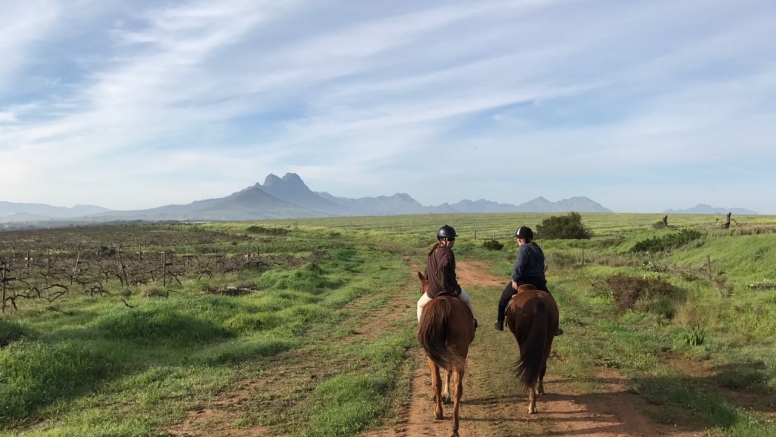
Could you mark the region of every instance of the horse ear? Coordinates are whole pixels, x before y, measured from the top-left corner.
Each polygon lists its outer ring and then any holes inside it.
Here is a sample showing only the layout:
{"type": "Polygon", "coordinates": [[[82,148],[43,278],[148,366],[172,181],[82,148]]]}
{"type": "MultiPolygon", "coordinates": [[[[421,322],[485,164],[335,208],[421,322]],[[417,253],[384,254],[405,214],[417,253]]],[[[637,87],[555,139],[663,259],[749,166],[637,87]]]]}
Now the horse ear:
{"type": "Polygon", "coordinates": [[[420,272],[417,272],[419,278],[421,282],[425,282],[426,280],[425,276],[420,272]]]}

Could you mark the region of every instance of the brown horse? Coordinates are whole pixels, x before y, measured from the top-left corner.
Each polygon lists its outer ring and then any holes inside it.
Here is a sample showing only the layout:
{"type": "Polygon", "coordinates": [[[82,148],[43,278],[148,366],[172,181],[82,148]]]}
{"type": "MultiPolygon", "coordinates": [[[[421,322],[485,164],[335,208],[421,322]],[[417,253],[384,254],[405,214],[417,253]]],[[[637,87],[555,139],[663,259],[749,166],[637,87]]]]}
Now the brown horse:
{"type": "Polygon", "coordinates": [[[546,362],[550,354],[554,334],[558,328],[559,318],[558,308],[552,295],[544,291],[536,289],[533,285],[526,284],[518,287],[518,292],[512,299],[506,311],[506,323],[516,339],[520,350],[520,355],[517,365],[517,377],[522,387],[528,392],[529,398],[528,413],[532,414],[536,413],[536,394],[544,394],[543,380],[546,370],[546,362]]]}
{"type": "MultiPolygon", "coordinates": [[[[454,378],[452,425],[452,436],[457,437],[459,426],[459,406],[462,393],[462,382],[466,369],[466,361],[469,346],[474,339],[475,331],[473,316],[468,306],[456,297],[444,295],[436,297],[424,306],[417,332],[416,337],[428,356],[428,361],[431,372],[435,404],[435,419],[443,419],[442,407],[443,395],[448,403],[450,399],[449,386],[451,374],[454,378]],[[444,393],[441,389],[442,380],[440,374],[440,369],[447,371],[444,393]]],[[[421,282],[421,294],[428,290],[428,280],[418,271],[421,282]]]]}

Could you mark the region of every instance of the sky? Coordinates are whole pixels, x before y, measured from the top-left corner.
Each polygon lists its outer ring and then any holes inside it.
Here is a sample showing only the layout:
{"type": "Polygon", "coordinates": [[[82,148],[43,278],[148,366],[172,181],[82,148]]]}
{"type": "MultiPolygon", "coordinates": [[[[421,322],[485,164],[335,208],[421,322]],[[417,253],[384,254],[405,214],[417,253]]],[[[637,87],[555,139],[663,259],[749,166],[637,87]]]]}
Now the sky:
{"type": "Polygon", "coordinates": [[[407,193],[426,206],[481,199],[518,205],[541,195],[551,201],[584,195],[616,212],[658,212],[704,204],[776,215],[776,3],[772,0],[652,0],[390,1],[268,0],[170,1],[152,0],[0,0],[0,200],[68,206],[91,204],[119,210],[147,208],[226,196],[274,174],[297,173],[311,189],[349,198],[407,193]]]}

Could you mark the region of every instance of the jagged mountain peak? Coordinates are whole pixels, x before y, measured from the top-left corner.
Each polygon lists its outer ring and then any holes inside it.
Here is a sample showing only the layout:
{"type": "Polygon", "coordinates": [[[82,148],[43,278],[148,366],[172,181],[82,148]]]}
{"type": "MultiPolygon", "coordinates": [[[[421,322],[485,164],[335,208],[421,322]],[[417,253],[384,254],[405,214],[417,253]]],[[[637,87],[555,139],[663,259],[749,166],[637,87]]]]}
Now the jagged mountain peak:
{"type": "Polygon", "coordinates": [[[272,185],[282,184],[283,180],[279,177],[271,173],[265,177],[264,184],[263,182],[262,186],[267,187],[274,186],[272,185]]]}
{"type": "Polygon", "coordinates": [[[293,183],[305,185],[303,181],[299,175],[295,173],[287,172],[282,178],[282,180],[288,183],[293,183]]]}
{"type": "Polygon", "coordinates": [[[408,202],[415,202],[417,201],[413,198],[407,193],[397,193],[393,195],[395,196],[393,197],[399,198],[408,202]]]}

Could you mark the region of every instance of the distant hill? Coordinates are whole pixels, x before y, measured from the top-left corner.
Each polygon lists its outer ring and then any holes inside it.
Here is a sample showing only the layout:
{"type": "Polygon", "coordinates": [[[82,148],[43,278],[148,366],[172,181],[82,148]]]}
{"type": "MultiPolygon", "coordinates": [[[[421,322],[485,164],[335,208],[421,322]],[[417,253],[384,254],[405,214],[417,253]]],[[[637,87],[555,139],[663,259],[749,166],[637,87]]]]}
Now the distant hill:
{"type": "Polygon", "coordinates": [[[471,213],[488,213],[511,212],[515,212],[517,207],[516,205],[494,202],[482,199],[476,201],[466,200],[466,199],[449,206],[458,212],[471,213]]]}
{"type": "Polygon", "coordinates": [[[117,219],[130,220],[218,220],[223,221],[272,219],[298,217],[317,217],[330,215],[319,211],[315,211],[284,201],[265,192],[260,184],[256,184],[234,193],[226,197],[197,201],[184,205],[169,205],[145,210],[125,211],[112,211],[100,214],[99,217],[104,220],[113,220],[117,219]]]}
{"type": "Polygon", "coordinates": [[[669,209],[665,211],[665,213],[682,214],[726,214],[729,212],[738,215],[757,215],[757,212],[741,208],[733,208],[715,207],[705,204],[699,204],[694,207],[686,209],[677,210],[669,209]]]}
{"type": "Polygon", "coordinates": [[[77,205],[73,207],[62,207],[33,203],[17,203],[0,201],[0,220],[5,216],[9,216],[15,214],[28,214],[32,216],[38,216],[47,218],[52,217],[65,218],[78,217],[101,213],[108,210],[108,209],[92,205],[77,205]]]}
{"type": "Polygon", "coordinates": [[[538,197],[530,201],[517,205],[502,203],[498,203],[481,199],[476,201],[464,200],[450,206],[459,212],[484,213],[511,212],[613,212],[586,197],[574,197],[555,202],[551,202],[543,197],[538,197]]]}
{"type": "Polygon", "coordinates": [[[50,220],[53,218],[46,216],[38,215],[23,213],[19,213],[15,214],[12,214],[0,217],[0,223],[14,223],[33,222],[37,222],[50,220]]]}
{"type": "Polygon", "coordinates": [[[351,212],[351,215],[393,215],[439,213],[443,211],[452,212],[457,211],[442,207],[426,207],[422,205],[408,194],[404,193],[399,193],[389,196],[384,196],[356,198],[351,198],[337,197],[325,192],[316,193],[321,197],[344,207],[351,212]]]}
{"type": "Polygon", "coordinates": [[[542,197],[537,198],[532,201],[520,205],[518,211],[523,212],[569,212],[573,211],[578,212],[613,212],[609,209],[586,197],[582,196],[580,197],[573,197],[554,202],[550,202],[542,197]]]}
{"type": "Polygon", "coordinates": [[[586,197],[577,197],[551,202],[542,197],[517,205],[493,202],[483,199],[475,201],[465,200],[452,204],[444,203],[434,206],[425,206],[406,193],[358,198],[338,197],[325,192],[313,192],[296,173],[286,173],[282,178],[272,174],[267,175],[263,184],[257,183],[225,197],[201,200],[181,205],[167,205],[144,210],[112,211],[98,206],[78,205],[72,208],[54,207],[42,204],[20,204],[0,201],[0,221],[8,224],[37,223],[46,226],[122,221],[205,220],[227,221],[336,216],[362,216],[385,215],[511,212],[612,212],[586,197]]]}

